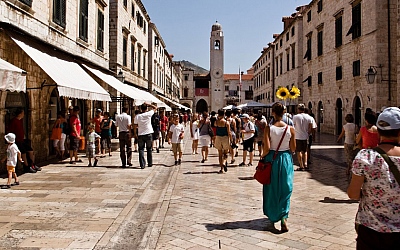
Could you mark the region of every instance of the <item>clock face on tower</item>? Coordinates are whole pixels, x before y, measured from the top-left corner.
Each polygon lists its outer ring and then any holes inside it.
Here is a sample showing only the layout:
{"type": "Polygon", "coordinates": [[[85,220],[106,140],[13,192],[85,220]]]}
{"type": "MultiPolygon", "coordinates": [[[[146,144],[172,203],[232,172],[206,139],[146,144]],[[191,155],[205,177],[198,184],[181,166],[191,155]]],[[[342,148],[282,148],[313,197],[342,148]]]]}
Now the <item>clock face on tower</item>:
{"type": "Polygon", "coordinates": [[[222,70],[218,68],[216,69],[214,69],[212,73],[213,73],[213,77],[218,78],[222,77],[222,70]]]}

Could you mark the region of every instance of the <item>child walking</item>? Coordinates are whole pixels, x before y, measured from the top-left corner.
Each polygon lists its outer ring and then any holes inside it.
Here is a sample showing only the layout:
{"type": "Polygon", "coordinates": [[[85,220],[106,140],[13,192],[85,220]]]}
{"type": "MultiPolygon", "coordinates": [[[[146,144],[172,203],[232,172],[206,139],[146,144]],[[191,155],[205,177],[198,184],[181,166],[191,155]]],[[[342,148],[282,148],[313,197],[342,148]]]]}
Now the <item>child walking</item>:
{"type": "Polygon", "coordinates": [[[91,167],[92,165],[91,161],[93,157],[94,159],[93,167],[96,167],[98,162],[97,155],[96,157],[95,151],[96,145],[100,139],[101,137],[95,131],[95,126],[94,124],[90,124],[88,127],[89,131],[86,137],[87,147],[87,155],[89,162],[88,167],[91,167]]]}
{"type": "Polygon", "coordinates": [[[180,123],[179,122],[179,116],[180,115],[176,114],[173,119],[173,123],[170,128],[169,130],[168,137],[168,143],[171,144],[172,142],[172,149],[174,156],[175,161],[175,165],[181,164],[182,156],[182,146],[184,135],[184,126],[180,123]],[[179,154],[179,160],[178,157],[178,152],[179,154]]]}
{"type": "Polygon", "coordinates": [[[15,170],[15,168],[17,164],[17,159],[22,163],[23,161],[21,157],[21,153],[15,143],[15,138],[16,138],[15,134],[11,133],[9,133],[4,137],[8,144],[7,149],[7,155],[2,161],[3,163],[6,159],[7,160],[7,164],[8,178],[7,185],[3,186],[2,185],[2,189],[6,189],[11,188],[11,180],[13,176],[15,180],[14,186],[15,185],[19,185],[18,177],[17,176],[15,170]]]}
{"type": "Polygon", "coordinates": [[[109,112],[104,112],[104,117],[101,123],[101,154],[102,154],[101,158],[105,157],[106,148],[108,150],[108,154],[110,158],[111,156],[111,129],[113,122],[110,118],[110,116],[109,112]]]}

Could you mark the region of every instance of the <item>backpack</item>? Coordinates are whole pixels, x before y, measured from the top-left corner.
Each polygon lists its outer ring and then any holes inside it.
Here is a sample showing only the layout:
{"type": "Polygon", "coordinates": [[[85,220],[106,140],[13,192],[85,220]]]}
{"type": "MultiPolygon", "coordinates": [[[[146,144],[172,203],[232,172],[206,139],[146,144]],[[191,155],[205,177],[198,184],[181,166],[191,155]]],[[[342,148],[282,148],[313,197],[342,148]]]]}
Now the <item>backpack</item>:
{"type": "MultiPolygon", "coordinates": [[[[254,124],[253,123],[255,130],[253,138],[259,137],[258,136],[258,127],[254,124]]],[[[248,124],[249,128],[250,130],[250,122],[251,124],[250,120],[248,124]]]]}
{"type": "Polygon", "coordinates": [[[157,115],[156,113],[152,115],[151,120],[151,124],[154,131],[159,131],[160,123],[160,116],[159,118],[158,113],[157,115]]]}

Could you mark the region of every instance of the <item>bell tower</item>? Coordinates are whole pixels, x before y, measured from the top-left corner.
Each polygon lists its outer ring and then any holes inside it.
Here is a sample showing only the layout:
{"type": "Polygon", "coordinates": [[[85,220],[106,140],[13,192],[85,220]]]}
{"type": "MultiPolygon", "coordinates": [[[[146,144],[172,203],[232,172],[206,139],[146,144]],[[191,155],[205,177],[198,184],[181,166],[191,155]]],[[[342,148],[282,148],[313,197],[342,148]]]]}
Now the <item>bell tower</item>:
{"type": "Polygon", "coordinates": [[[223,77],[224,73],[224,38],[223,34],[222,27],[217,21],[212,27],[211,35],[210,40],[210,73],[211,81],[209,95],[210,104],[211,111],[217,111],[224,107],[224,81],[223,77]]]}

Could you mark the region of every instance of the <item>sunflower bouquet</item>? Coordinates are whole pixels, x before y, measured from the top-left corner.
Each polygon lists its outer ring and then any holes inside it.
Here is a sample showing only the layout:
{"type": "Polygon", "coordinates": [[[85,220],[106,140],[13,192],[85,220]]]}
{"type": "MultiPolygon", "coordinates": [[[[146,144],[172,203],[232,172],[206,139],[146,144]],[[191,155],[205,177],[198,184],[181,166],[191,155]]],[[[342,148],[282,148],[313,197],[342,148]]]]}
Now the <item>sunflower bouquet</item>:
{"type": "Polygon", "coordinates": [[[284,101],[286,106],[286,99],[294,100],[300,96],[300,91],[298,87],[292,86],[291,90],[287,90],[289,89],[285,87],[279,87],[276,93],[276,97],[279,99],[284,101]]]}

